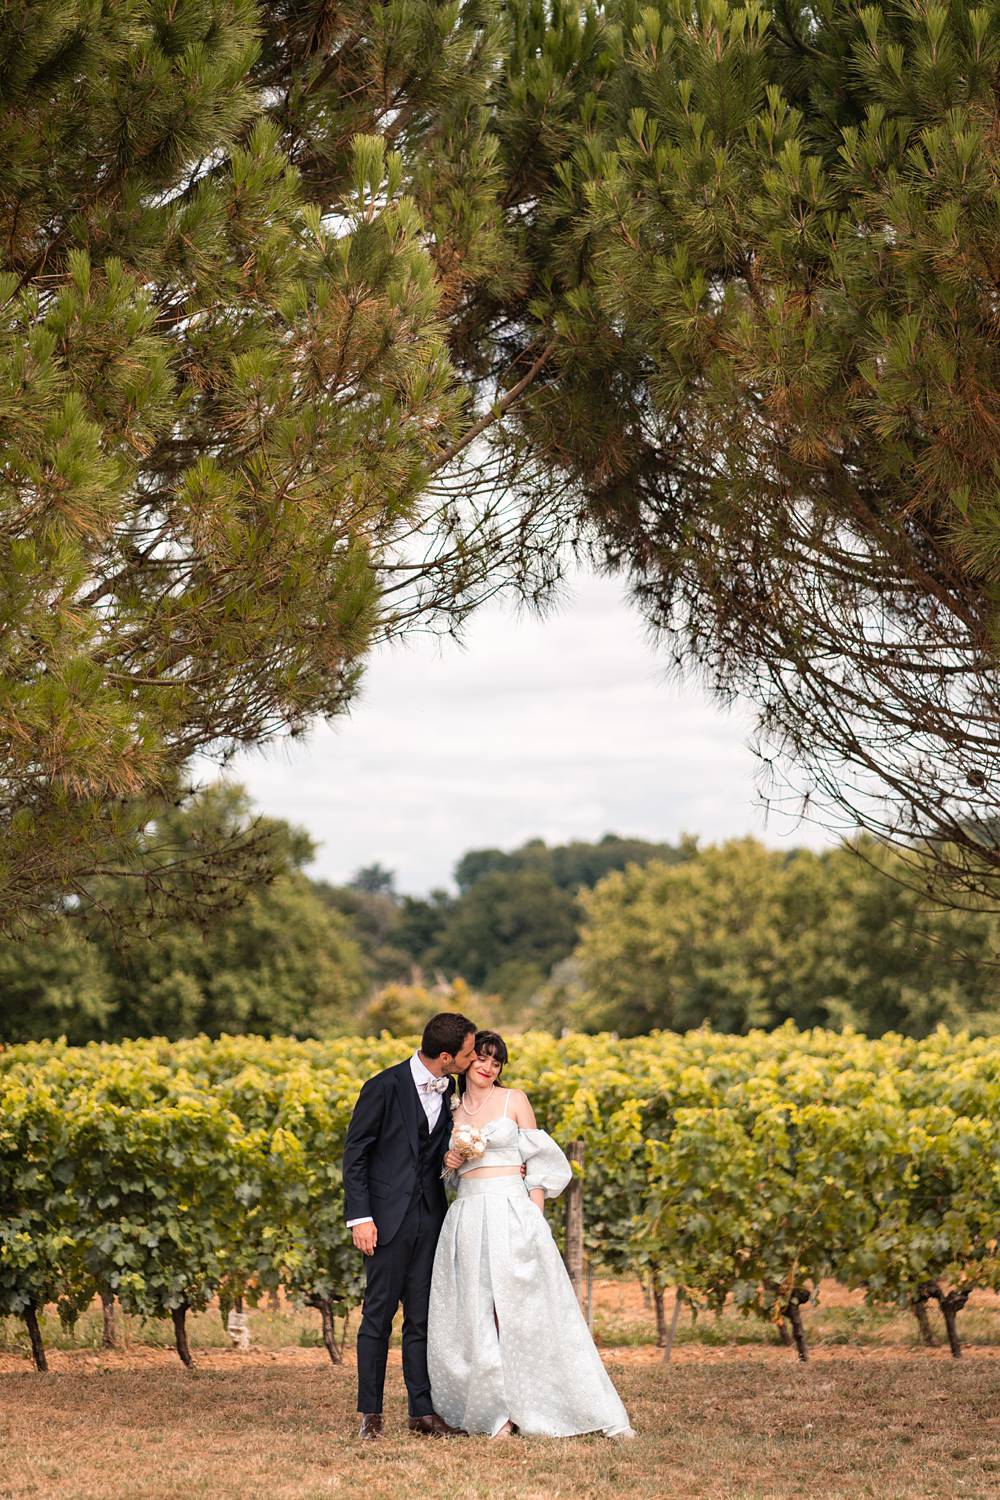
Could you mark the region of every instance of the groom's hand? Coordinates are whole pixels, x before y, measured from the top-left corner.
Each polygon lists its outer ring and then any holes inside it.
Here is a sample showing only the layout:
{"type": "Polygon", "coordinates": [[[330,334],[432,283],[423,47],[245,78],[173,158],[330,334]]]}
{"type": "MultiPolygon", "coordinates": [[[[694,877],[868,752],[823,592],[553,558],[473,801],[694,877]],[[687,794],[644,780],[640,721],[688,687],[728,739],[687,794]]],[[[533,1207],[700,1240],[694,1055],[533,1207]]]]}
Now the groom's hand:
{"type": "Polygon", "coordinates": [[[377,1228],[374,1222],[370,1221],[353,1226],[352,1231],[353,1241],[356,1248],[366,1256],[373,1254],[377,1243],[377,1228]]]}

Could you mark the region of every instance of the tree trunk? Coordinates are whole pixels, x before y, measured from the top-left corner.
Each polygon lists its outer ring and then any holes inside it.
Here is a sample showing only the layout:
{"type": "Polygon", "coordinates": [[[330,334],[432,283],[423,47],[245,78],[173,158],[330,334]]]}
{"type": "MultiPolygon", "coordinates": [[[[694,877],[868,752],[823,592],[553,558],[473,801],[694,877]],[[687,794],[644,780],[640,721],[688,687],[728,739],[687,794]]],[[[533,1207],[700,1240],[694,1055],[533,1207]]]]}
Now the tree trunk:
{"type": "MultiPolygon", "coordinates": [[[[565,1238],[566,1242],[565,1259],[567,1271],[582,1311],[584,1306],[583,1178],[574,1174],[565,1192],[565,1238]]],[[[569,1143],[565,1154],[571,1163],[579,1163],[582,1167],[584,1160],[584,1146],[581,1141],[569,1143]]]]}
{"type": "Polygon", "coordinates": [[[931,1347],[936,1347],[937,1342],[929,1319],[927,1307],[928,1296],[918,1296],[913,1300],[911,1307],[917,1322],[922,1340],[925,1345],[931,1347]]]}
{"type": "Polygon", "coordinates": [[[639,1282],[642,1291],[644,1306],[647,1312],[651,1312],[653,1309],[651,1287],[651,1281],[640,1277],[639,1282]]]}
{"type": "Polygon", "coordinates": [[[313,1293],[308,1299],[309,1303],[320,1311],[321,1315],[323,1341],[333,1365],[341,1365],[343,1361],[343,1356],[335,1340],[333,1305],[330,1299],[322,1297],[313,1293]]]}
{"type": "Polygon", "coordinates": [[[189,1306],[185,1303],[179,1307],[171,1310],[171,1315],[174,1329],[176,1350],[183,1364],[190,1369],[194,1369],[194,1363],[187,1340],[186,1323],[186,1314],[189,1306]]]}
{"type": "Polygon", "coordinates": [[[776,1324],[778,1335],[782,1344],[786,1347],[791,1347],[793,1342],[792,1336],[783,1314],[776,1324]]]}
{"type": "Polygon", "coordinates": [[[37,1311],[34,1304],[29,1304],[23,1315],[29,1336],[32,1355],[36,1369],[41,1372],[48,1372],[48,1365],[37,1316],[37,1311]]]}
{"type": "MultiPolygon", "coordinates": [[[[673,1346],[680,1315],[681,1305],[684,1295],[683,1288],[679,1287],[675,1289],[675,1300],[670,1323],[664,1343],[663,1362],[670,1362],[673,1346]]],[[[661,1293],[661,1307],[662,1305],[662,1291],[661,1293]]]]}
{"type": "Polygon", "coordinates": [[[118,1345],[117,1323],[115,1302],[114,1295],[101,1290],[100,1297],[102,1309],[103,1333],[102,1344],[105,1349],[117,1349],[118,1345]]]}
{"type": "Polygon", "coordinates": [[[939,1297],[939,1302],[946,1327],[951,1354],[955,1358],[961,1357],[962,1353],[961,1342],[957,1332],[957,1315],[964,1307],[968,1299],[968,1292],[957,1292],[953,1291],[939,1297]]]}
{"type": "Polygon", "coordinates": [[[663,1348],[666,1344],[668,1335],[666,1318],[664,1305],[665,1287],[655,1281],[652,1286],[652,1294],[656,1317],[657,1339],[657,1346],[663,1348]]]}
{"type": "Polygon", "coordinates": [[[342,1363],[348,1328],[351,1311],[350,1307],[347,1307],[344,1314],[342,1328],[342,1334],[339,1347],[340,1361],[342,1363]]]}
{"type": "Polygon", "coordinates": [[[793,1294],[784,1310],[784,1316],[791,1323],[792,1337],[799,1360],[805,1363],[808,1359],[808,1350],[801,1315],[801,1304],[808,1299],[807,1294],[800,1291],[793,1294]]]}

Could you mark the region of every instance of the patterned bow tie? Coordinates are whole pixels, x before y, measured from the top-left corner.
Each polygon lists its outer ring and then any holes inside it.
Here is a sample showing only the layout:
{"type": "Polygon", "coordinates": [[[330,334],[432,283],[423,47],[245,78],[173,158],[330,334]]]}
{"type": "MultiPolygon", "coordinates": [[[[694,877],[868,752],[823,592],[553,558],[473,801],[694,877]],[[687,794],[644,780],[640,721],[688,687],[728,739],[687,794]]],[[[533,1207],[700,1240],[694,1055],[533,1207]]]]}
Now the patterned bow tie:
{"type": "Polygon", "coordinates": [[[439,1093],[443,1093],[448,1089],[449,1083],[448,1077],[428,1080],[420,1085],[421,1090],[426,1093],[434,1092],[439,1093]]]}

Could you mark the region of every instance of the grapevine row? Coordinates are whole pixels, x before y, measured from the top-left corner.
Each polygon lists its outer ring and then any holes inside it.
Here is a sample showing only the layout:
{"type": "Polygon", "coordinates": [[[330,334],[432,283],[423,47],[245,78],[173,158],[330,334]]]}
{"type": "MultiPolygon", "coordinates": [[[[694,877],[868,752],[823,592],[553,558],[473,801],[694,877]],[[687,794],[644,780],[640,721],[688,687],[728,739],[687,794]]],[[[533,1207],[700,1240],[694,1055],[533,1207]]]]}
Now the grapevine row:
{"type": "MultiPolygon", "coordinates": [[[[562,1142],[584,1142],[587,1247],[594,1263],[650,1278],[658,1295],[671,1284],[695,1305],[721,1307],[725,1301],[789,1329],[802,1357],[807,1353],[800,1309],[826,1276],[863,1289],[872,1302],[908,1305],[922,1318],[929,1298],[939,1301],[954,1353],[961,1351],[956,1319],[973,1288],[1000,1286],[996,1233],[1000,1217],[1000,1040],[939,1033],[922,1041],[784,1029],[737,1038],[705,1032],[638,1038],[527,1035],[513,1040],[509,1081],[527,1088],[541,1122],[562,1142]]],[[[37,1365],[45,1367],[38,1313],[52,1303],[69,1324],[96,1294],[142,1316],[171,1319],[179,1356],[190,1363],[185,1316],[216,1297],[254,1299],[277,1288],[320,1311],[333,1358],[333,1312],[358,1302],[360,1261],[343,1224],[340,1158],[347,1123],[362,1079],[406,1053],[407,1039],[303,1041],[241,1037],[96,1045],[30,1044],[0,1053],[0,1314],[24,1318],[37,1365]]]]}

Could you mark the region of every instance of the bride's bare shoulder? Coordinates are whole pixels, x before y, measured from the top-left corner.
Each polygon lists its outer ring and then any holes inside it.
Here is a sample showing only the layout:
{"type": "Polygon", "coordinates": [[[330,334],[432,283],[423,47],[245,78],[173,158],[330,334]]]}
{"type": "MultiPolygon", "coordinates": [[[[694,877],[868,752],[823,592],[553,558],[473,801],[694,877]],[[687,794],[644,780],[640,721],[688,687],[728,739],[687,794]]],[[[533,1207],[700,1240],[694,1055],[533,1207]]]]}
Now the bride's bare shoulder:
{"type": "Polygon", "coordinates": [[[525,1128],[535,1128],[535,1116],[530,1102],[526,1093],[522,1089],[512,1088],[509,1091],[510,1095],[509,1114],[520,1125],[525,1128]]]}

